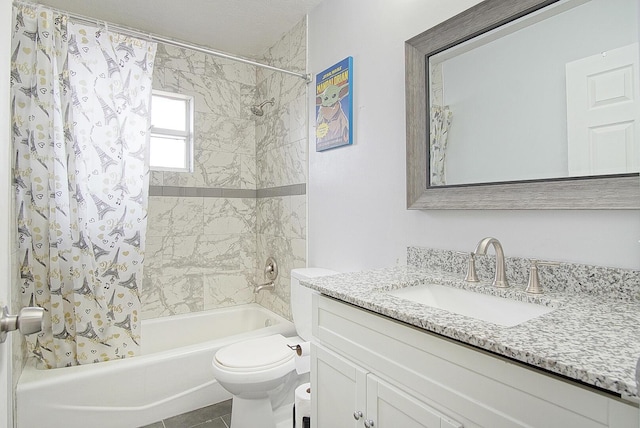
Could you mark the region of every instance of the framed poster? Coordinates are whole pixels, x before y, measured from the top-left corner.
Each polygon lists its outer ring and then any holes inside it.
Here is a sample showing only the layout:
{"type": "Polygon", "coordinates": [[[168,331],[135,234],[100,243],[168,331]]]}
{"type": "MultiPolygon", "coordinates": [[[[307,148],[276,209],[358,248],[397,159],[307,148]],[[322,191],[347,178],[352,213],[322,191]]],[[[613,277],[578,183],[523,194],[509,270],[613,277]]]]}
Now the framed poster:
{"type": "Polygon", "coordinates": [[[348,57],[338,63],[316,75],[316,151],[322,151],[346,145],[353,144],[353,119],[352,112],[353,108],[352,81],[352,57],[348,57]]]}

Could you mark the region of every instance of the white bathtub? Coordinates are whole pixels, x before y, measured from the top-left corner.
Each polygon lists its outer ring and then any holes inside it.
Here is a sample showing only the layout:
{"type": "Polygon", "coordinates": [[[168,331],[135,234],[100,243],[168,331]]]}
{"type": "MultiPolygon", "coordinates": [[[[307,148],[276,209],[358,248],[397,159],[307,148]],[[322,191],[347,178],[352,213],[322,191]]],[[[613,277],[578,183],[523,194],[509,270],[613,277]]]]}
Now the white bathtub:
{"type": "Polygon", "coordinates": [[[292,323],[256,304],[250,304],[228,308],[142,321],[142,355],[132,358],[89,365],[38,371],[30,361],[24,369],[17,386],[17,428],[47,427],[52,428],[116,428],[139,427],[169,417],[229,399],[231,395],[223,389],[213,377],[211,362],[216,350],[225,345],[248,338],[280,333],[287,337],[296,333],[292,323]]]}

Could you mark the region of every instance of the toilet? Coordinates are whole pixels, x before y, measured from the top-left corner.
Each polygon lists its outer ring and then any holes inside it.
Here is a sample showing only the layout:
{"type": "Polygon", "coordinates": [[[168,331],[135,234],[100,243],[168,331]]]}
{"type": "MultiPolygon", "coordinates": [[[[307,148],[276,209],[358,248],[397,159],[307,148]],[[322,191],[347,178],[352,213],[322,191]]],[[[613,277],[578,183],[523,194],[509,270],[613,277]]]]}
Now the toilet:
{"type": "Polygon", "coordinates": [[[230,345],[217,351],[212,362],[213,372],[220,385],[233,395],[231,422],[231,428],[276,428],[276,416],[283,411],[290,414],[294,398],[294,390],[299,384],[308,381],[308,375],[298,375],[295,370],[295,352],[287,346],[311,340],[311,297],[314,292],[310,289],[299,284],[301,280],[330,275],[337,273],[326,269],[312,268],[291,270],[291,307],[293,320],[298,336],[286,338],[280,334],[248,340],[230,345]]]}

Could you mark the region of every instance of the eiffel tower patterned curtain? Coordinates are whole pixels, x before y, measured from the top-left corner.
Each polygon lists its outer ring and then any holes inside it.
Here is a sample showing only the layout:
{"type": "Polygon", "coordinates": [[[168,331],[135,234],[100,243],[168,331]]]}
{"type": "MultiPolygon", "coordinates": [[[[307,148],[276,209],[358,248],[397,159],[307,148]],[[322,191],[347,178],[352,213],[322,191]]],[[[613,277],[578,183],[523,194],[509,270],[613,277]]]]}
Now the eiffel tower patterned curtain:
{"type": "Polygon", "coordinates": [[[431,109],[430,144],[430,185],[434,186],[446,184],[446,154],[448,134],[451,125],[452,113],[448,106],[432,105],[431,109]]]}
{"type": "Polygon", "coordinates": [[[38,5],[16,4],[14,8],[11,72],[11,100],[15,157],[14,174],[18,228],[22,305],[38,305],[45,309],[45,328],[40,334],[27,337],[27,347],[43,367],[52,368],[124,358],[136,355],[140,345],[140,299],[148,191],[148,138],[152,73],[156,44],[110,32],[106,29],[73,23],[67,16],[38,5]]]}

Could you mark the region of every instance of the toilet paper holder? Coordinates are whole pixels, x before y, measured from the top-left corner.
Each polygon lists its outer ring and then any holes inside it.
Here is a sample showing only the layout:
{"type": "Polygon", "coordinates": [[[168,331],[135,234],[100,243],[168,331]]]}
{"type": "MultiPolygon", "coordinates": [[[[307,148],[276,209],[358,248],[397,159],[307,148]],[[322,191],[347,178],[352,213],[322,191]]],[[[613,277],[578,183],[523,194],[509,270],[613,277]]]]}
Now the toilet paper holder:
{"type": "Polygon", "coordinates": [[[295,345],[287,344],[290,349],[296,353],[294,360],[295,370],[298,375],[305,374],[310,372],[310,342],[303,342],[295,345]]]}
{"type": "Polygon", "coordinates": [[[291,350],[295,351],[298,356],[302,356],[303,352],[302,346],[298,344],[296,345],[288,345],[287,343],[287,345],[291,350]]]}

